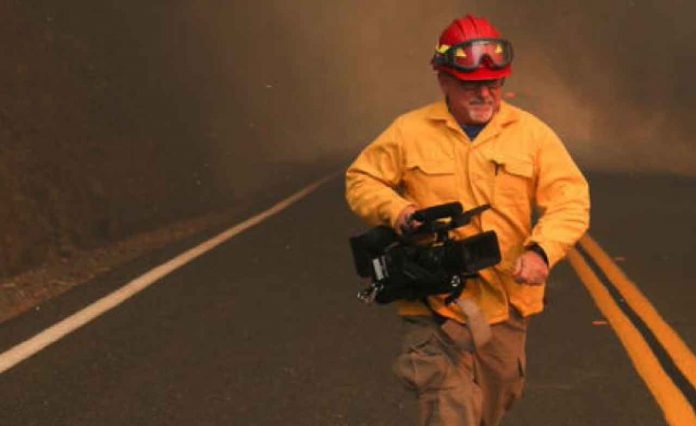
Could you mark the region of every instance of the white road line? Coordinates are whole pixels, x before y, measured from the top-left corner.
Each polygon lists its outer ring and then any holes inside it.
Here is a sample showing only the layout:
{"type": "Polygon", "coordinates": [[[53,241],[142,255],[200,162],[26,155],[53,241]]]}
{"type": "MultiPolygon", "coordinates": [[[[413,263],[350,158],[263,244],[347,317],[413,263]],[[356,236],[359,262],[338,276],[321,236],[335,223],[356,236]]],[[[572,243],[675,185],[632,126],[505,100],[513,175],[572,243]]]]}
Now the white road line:
{"type": "Polygon", "coordinates": [[[319,180],[279,202],[267,210],[232,227],[212,238],[184,252],[138,277],[128,283],[122,287],[25,341],[0,354],[0,374],[35,354],[51,344],[125,301],[156,282],[170,273],[244,231],[260,223],[287,208],[316,190],[320,186],[338,174],[334,173],[319,180]]]}

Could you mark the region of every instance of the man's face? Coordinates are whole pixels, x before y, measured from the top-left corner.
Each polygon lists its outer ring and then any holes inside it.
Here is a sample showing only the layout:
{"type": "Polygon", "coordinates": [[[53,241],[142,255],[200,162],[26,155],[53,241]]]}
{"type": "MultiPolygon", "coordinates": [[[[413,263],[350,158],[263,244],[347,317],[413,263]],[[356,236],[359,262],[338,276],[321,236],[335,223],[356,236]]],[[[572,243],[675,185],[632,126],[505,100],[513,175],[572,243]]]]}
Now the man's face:
{"type": "Polygon", "coordinates": [[[439,84],[445,96],[448,101],[448,105],[451,113],[461,125],[483,125],[490,121],[493,116],[499,109],[501,98],[503,79],[495,80],[469,81],[461,81],[441,71],[438,75],[439,84]]]}

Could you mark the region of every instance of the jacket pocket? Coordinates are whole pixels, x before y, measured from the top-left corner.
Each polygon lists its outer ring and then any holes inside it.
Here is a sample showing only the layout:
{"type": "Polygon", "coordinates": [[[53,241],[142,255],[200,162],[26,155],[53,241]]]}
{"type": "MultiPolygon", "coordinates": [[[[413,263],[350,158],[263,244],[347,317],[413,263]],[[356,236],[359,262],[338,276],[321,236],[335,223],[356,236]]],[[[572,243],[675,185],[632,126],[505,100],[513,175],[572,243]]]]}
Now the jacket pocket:
{"type": "Polygon", "coordinates": [[[407,162],[404,177],[404,184],[407,191],[416,201],[426,207],[432,204],[458,200],[458,193],[456,183],[456,177],[454,161],[448,158],[440,160],[415,158],[407,162]]]}
{"type": "Polygon", "coordinates": [[[493,160],[496,171],[494,181],[494,201],[497,205],[501,206],[525,204],[530,204],[533,196],[534,184],[534,165],[531,159],[520,156],[511,156],[507,155],[493,160]]]}

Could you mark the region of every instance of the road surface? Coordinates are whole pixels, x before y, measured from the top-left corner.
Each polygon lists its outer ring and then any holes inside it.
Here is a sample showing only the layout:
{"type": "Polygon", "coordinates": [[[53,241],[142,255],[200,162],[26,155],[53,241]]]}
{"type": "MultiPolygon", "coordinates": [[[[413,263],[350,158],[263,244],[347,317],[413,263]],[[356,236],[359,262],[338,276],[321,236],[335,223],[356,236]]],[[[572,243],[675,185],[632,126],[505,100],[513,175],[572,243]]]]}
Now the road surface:
{"type": "MultiPolygon", "coordinates": [[[[392,307],[363,306],[354,298],[358,287],[346,238],[366,229],[346,208],[341,179],[336,177],[290,207],[238,235],[168,275],[140,293],[15,366],[0,374],[0,425],[415,425],[415,406],[390,373],[390,363],[399,346],[399,320],[392,307]]],[[[529,333],[526,395],[506,418],[505,426],[542,425],[664,425],[666,415],[613,328],[574,269],[565,261],[552,272],[547,311],[532,320],[529,333]]],[[[696,348],[696,273],[693,268],[696,207],[696,186],[693,180],[666,177],[590,175],[593,200],[591,236],[603,247],[688,348],[696,348]]],[[[74,290],[0,326],[0,351],[8,350],[221,230],[215,230],[148,256],[74,290]]],[[[242,214],[230,224],[244,220],[242,214]]]]}

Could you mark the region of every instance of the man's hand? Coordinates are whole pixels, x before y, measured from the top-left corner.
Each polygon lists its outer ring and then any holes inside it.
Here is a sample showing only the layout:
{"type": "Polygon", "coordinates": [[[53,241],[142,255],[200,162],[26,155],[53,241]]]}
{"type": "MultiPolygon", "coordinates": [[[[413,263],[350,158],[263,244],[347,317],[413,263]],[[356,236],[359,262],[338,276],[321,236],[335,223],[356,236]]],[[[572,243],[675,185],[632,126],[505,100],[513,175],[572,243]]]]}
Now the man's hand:
{"type": "Polygon", "coordinates": [[[395,227],[395,231],[400,235],[410,232],[422,225],[422,223],[418,221],[411,219],[411,216],[417,211],[417,207],[413,205],[409,205],[401,211],[396,222],[395,227]]]}
{"type": "Polygon", "coordinates": [[[533,251],[527,250],[516,260],[513,276],[516,281],[521,284],[534,285],[540,285],[544,283],[548,277],[549,273],[549,268],[541,255],[533,251]]]}

